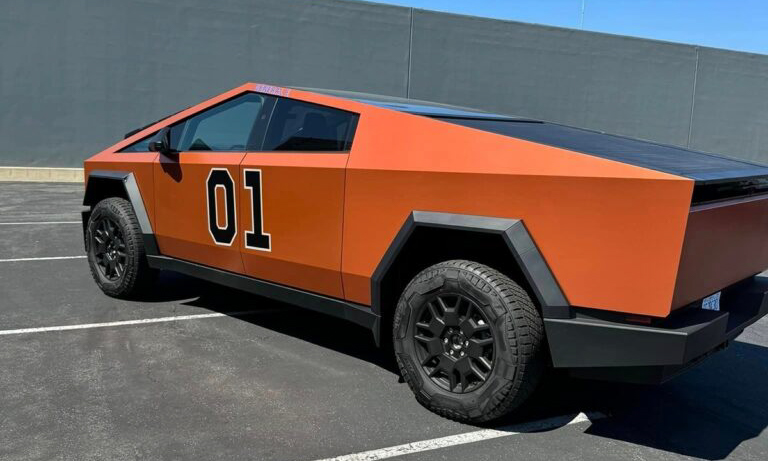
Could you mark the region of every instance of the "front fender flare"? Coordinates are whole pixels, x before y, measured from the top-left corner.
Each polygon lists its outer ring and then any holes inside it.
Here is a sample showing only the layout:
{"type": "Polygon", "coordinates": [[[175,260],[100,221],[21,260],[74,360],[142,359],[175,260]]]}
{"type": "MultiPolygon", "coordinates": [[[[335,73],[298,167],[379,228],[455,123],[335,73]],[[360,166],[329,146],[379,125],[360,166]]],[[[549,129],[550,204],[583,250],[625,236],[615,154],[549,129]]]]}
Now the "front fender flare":
{"type": "MultiPolygon", "coordinates": [[[[122,171],[94,170],[88,175],[84,197],[83,205],[92,208],[100,201],[107,197],[118,196],[125,198],[130,202],[137,217],[144,241],[145,250],[147,255],[159,255],[157,242],[137,183],[132,172],[122,171]]],[[[85,236],[88,220],[91,211],[82,211],[83,228],[85,236]]]]}

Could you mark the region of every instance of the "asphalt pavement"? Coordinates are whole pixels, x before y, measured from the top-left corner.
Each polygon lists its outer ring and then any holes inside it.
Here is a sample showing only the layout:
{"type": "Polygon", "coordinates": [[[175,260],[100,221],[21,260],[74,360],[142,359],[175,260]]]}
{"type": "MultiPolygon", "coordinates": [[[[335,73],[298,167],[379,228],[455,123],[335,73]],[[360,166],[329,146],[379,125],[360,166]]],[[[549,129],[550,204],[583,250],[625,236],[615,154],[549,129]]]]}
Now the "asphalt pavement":
{"type": "Polygon", "coordinates": [[[117,300],[103,295],[93,282],[83,255],[81,216],[82,185],[0,182],[0,460],[100,459],[315,460],[338,457],[345,460],[393,458],[407,460],[593,460],[768,459],[768,319],[753,325],[727,349],[665,385],[651,387],[573,380],[554,372],[523,412],[492,426],[477,427],[448,421],[420,407],[394,369],[388,353],[377,350],[369,333],[351,323],[171,273],[163,273],[154,293],[136,301],[117,300]]]}

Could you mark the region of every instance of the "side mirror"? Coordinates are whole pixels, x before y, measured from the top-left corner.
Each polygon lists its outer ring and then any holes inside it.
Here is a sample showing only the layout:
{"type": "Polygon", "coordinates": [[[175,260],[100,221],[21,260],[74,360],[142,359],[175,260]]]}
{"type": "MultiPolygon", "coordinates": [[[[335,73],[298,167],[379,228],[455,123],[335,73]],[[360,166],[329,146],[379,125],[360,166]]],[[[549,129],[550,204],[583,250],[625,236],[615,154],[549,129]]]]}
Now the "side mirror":
{"type": "Polygon", "coordinates": [[[169,136],[170,130],[166,127],[161,130],[155,138],[155,140],[149,142],[149,150],[153,152],[158,152],[163,155],[168,156],[172,155],[174,153],[170,147],[170,134],[169,136]]]}

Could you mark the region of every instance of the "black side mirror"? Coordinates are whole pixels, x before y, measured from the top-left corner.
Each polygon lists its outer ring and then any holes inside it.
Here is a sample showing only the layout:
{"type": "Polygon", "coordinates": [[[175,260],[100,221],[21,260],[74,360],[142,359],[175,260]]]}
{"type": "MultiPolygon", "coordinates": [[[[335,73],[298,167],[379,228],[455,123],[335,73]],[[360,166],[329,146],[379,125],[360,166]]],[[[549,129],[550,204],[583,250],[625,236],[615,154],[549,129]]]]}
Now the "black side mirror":
{"type": "Polygon", "coordinates": [[[149,150],[153,152],[158,152],[163,155],[170,156],[175,153],[170,147],[170,131],[168,127],[163,128],[153,140],[149,142],[149,150]]]}

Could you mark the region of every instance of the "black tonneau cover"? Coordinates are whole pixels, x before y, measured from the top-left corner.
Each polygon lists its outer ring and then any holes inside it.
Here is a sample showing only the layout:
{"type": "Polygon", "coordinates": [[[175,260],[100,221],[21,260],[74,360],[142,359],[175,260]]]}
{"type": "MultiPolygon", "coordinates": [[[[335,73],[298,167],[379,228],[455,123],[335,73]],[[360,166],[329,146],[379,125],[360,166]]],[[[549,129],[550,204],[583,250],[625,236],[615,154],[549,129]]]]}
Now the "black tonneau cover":
{"type": "Polygon", "coordinates": [[[724,181],[731,181],[736,178],[747,178],[768,175],[768,166],[748,162],[702,152],[583,129],[545,122],[526,122],[435,117],[444,121],[482,130],[561,148],[694,179],[698,185],[724,181]]]}

